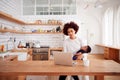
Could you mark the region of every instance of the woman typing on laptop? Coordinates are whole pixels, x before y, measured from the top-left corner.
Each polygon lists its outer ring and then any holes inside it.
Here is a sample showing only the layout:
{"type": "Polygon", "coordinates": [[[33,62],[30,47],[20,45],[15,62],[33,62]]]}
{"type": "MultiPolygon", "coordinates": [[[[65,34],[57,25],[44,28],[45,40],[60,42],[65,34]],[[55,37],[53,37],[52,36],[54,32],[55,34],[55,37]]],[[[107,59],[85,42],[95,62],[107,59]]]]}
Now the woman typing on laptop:
{"type": "MultiPolygon", "coordinates": [[[[63,48],[64,46],[64,52],[69,52],[73,53],[74,56],[74,52],[75,53],[80,49],[82,48],[80,47],[84,47],[87,46],[87,42],[85,41],[84,41],[78,37],[77,38],[76,34],[78,31],[79,27],[76,23],[72,22],[68,23],[67,22],[64,26],[63,31],[64,35],[69,36],[66,40],[65,39],[63,46],[64,44],[63,48]]],[[[61,75],[59,78],[59,80],[65,80],[67,76],[65,75],[61,75]]],[[[76,75],[72,76],[74,75],[71,76],[75,79],[73,80],[79,80],[78,76],[76,75]]]]}

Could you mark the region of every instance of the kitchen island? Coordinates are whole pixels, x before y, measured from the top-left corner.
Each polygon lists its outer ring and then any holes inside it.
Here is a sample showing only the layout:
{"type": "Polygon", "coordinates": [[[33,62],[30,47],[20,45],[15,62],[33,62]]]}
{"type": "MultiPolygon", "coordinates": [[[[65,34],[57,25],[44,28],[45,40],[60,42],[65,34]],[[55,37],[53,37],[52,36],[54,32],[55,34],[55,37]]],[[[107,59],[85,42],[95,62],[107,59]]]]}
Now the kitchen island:
{"type": "Polygon", "coordinates": [[[88,67],[83,66],[83,64],[81,60],[78,60],[76,65],[74,66],[69,66],[55,65],[53,60],[43,61],[18,61],[10,62],[0,61],[0,76],[19,76],[36,75],[54,76],[65,75],[90,75],[95,77],[95,80],[104,80],[104,76],[120,76],[120,64],[115,62],[116,61],[110,60],[98,60],[94,59],[90,61],[90,66],[88,67]]]}

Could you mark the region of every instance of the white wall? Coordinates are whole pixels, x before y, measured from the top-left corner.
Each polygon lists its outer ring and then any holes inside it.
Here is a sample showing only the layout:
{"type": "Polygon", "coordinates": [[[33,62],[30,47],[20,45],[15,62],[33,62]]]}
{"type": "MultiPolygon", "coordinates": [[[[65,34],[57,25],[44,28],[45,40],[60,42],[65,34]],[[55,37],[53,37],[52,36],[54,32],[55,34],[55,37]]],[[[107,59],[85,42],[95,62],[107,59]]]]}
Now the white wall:
{"type": "Polygon", "coordinates": [[[0,11],[2,11],[9,14],[14,17],[16,18],[20,18],[22,12],[21,9],[21,0],[0,0],[0,11]]]}
{"type": "Polygon", "coordinates": [[[80,21],[79,26],[80,24],[80,30],[79,35],[86,38],[88,40],[88,44],[92,47],[92,53],[103,53],[103,50],[102,49],[95,46],[95,44],[99,43],[103,43],[100,41],[102,41],[102,37],[101,39],[102,35],[101,33],[102,31],[101,32],[102,28],[101,30],[102,24],[102,17],[103,13],[102,12],[102,8],[95,8],[93,4],[94,3],[88,3],[90,4],[86,3],[83,3],[85,2],[78,1],[77,4],[79,7],[77,7],[77,15],[80,21]]]}

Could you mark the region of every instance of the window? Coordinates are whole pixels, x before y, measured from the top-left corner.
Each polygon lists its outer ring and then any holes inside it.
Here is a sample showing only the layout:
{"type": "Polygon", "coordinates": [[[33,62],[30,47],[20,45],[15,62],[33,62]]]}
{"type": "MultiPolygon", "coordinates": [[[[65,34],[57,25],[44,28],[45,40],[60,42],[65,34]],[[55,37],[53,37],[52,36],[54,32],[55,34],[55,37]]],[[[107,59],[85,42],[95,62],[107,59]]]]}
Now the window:
{"type": "Polygon", "coordinates": [[[35,0],[23,0],[23,15],[34,15],[35,7],[35,0]]]}
{"type": "Polygon", "coordinates": [[[118,7],[116,7],[108,8],[105,13],[103,21],[103,43],[106,44],[111,45],[115,45],[120,46],[120,6],[118,7]]]}
{"type": "Polygon", "coordinates": [[[75,15],[76,13],[76,0],[23,0],[23,15],[75,15]]]}

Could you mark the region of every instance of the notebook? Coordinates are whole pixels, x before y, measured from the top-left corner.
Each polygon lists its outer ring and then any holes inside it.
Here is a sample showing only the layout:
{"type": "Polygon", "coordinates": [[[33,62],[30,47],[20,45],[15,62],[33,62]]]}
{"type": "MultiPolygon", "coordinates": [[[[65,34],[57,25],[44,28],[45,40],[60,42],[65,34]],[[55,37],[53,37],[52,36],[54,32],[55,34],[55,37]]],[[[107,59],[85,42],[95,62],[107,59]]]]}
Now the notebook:
{"type": "Polygon", "coordinates": [[[72,59],[73,55],[72,53],[59,52],[55,52],[53,53],[54,59],[54,63],[58,65],[72,66],[76,64],[72,59]]]}

